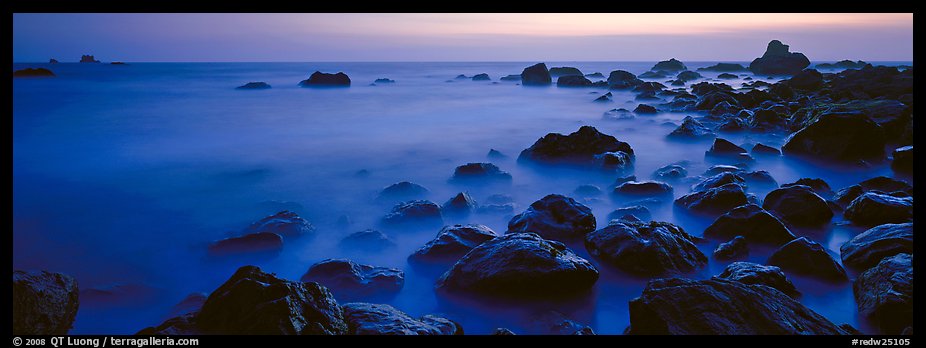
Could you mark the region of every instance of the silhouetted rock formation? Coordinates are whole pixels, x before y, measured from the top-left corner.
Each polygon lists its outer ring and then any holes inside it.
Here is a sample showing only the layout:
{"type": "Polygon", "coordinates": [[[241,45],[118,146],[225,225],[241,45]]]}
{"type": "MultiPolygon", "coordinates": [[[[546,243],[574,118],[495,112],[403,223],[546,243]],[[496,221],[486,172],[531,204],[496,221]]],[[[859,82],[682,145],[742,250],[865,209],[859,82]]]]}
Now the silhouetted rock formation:
{"type": "Polygon", "coordinates": [[[801,53],[795,52],[789,52],[789,46],[783,44],[777,40],[772,40],[768,45],[767,49],[763,56],[752,61],[749,68],[753,73],[763,75],[790,75],[795,74],[807,67],[810,63],[809,59],[801,53]]]}

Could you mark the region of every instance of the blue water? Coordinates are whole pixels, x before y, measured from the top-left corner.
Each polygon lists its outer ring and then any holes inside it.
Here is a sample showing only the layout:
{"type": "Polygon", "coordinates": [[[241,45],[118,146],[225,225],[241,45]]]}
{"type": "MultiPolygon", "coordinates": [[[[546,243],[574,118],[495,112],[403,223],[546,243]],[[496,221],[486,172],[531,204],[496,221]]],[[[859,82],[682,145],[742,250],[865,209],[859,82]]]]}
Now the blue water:
{"type": "MultiPolygon", "coordinates": [[[[372,227],[391,207],[372,203],[378,189],[405,179],[430,188],[430,199],[440,204],[462,190],[469,190],[478,201],[496,192],[514,196],[517,213],[548,193],[570,194],[580,184],[594,184],[607,190],[617,175],[529,168],[514,163],[519,152],[549,132],[570,133],[587,124],[631,144],[637,156],[634,174],[647,180],[656,168],[681,160],[690,160],[689,175],[698,175],[711,165],[702,155],[711,144],[668,142],[665,137],[686,114],[667,113],[625,121],[603,120],[602,113],[613,108],[635,108],[631,92],[614,92],[615,103],[591,103],[604,89],[526,88],[509,81],[481,82],[453,79],[460,74],[488,73],[494,81],[534,63],[136,63],[125,66],[101,64],[14,64],[14,68],[46,66],[55,71],[57,78],[13,80],[14,269],[45,269],[74,275],[82,289],[106,289],[119,284],[129,287],[102,301],[83,301],[72,333],[132,333],[165,320],[172,306],[192,292],[211,292],[243,264],[254,264],[288,279],[298,279],[312,263],[331,257],[348,257],[362,263],[405,269],[406,287],[389,303],[413,315],[440,312],[461,323],[468,333],[487,333],[501,326],[520,332],[528,330],[532,313],[554,308],[602,333],[620,334],[629,323],[627,301],[639,295],[646,283],[597,264],[603,275],[588,296],[571,302],[522,304],[463,304],[441,301],[433,294],[435,275],[421,273],[407,266],[406,257],[437,233],[436,229],[387,231],[400,247],[378,254],[351,253],[334,247],[346,234],[372,227]],[[214,261],[205,257],[205,246],[281,209],[269,201],[297,203],[296,211],[319,228],[318,239],[289,242],[280,256],[269,260],[214,261]],[[446,182],[456,166],[469,162],[484,162],[491,147],[510,157],[496,163],[515,177],[511,187],[460,187],[446,182]],[[304,89],[296,84],[316,70],[347,73],[354,83],[349,89],[304,89]],[[233,88],[251,81],[264,81],[274,86],[270,90],[240,91],[233,88]],[[335,223],[341,215],[348,215],[353,224],[344,230],[335,223]],[[385,76],[397,83],[370,87],[371,81],[385,76]],[[364,168],[370,176],[353,175],[364,168]]],[[[769,171],[781,185],[805,177],[823,177],[835,190],[876,175],[892,175],[888,167],[880,166],[852,171],[822,168],[785,159],[759,159],[751,168],[769,171]]],[[[833,321],[871,330],[858,316],[850,285],[824,286],[800,277],[791,277],[804,295],[801,302],[833,321]]],[[[547,62],[548,66],[574,66],[587,73],[624,69],[639,75],[655,62],[547,62]]],[[[837,256],[839,246],[860,230],[841,224],[838,216],[832,229],[807,232],[837,256]]],[[[669,204],[653,211],[653,219],[677,223],[697,236],[711,221],[675,215],[669,204]]],[[[782,135],[745,134],[722,136],[736,143],[758,142],[780,147],[782,135]]],[[[474,215],[468,219],[447,221],[482,223],[503,234],[510,216],[474,215]]],[[[603,227],[608,213],[622,204],[605,197],[587,202],[603,227]]],[[[708,269],[691,277],[705,278],[720,272],[726,264],[711,259],[708,269]]],[[[688,192],[691,181],[674,182],[676,198],[688,192]]],[[[769,253],[758,252],[750,259],[762,263],[769,253]]],[[[687,62],[690,70],[716,62],[687,62]]],[[[751,188],[761,199],[770,188],[751,188]]],[[[700,246],[708,256],[717,243],[700,246]]],[[[579,244],[572,249],[584,257],[588,254],[579,244]]],[[[723,81],[737,87],[743,80],[723,81]]],[[[718,73],[700,72],[710,79],[718,73]]]]}

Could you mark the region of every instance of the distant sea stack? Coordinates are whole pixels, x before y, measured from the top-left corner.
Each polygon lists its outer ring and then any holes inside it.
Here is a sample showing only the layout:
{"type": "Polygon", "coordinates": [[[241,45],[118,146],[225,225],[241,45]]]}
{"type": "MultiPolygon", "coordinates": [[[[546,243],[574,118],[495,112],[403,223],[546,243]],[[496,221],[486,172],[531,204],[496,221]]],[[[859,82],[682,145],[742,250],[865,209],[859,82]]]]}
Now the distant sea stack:
{"type": "Polygon", "coordinates": [[[548,85],[552,84],[552,77],[545,63],[538,63],[523,70],[521,74],[522,84],[525,85],[548,85]]]}
{"type": "Polygon", "coordinates": [[[766,51],[763,56],[752,61],[748,69],[755,74],[768,75],[792,75],[801,71],[811,64],[809,60],[803,53],[789,51],[789,46],[783,44],[777,40],[772,40],[768,45],[766,51]]]}
{"type": "Polygon", "coordinates": [[[264,82],[250,82],[246,84],[241,86],[236,87],[236,89],[241,90],[251,90],[270,89],[271,87],[272,86],[264,82]]]}
{"type": "Polygon", "coordinates": [[[342,72],[339,72],[335,74],[325,73],[316,70],[307,80],[300,81],[300,86],[305,87],[349,87],[351,83],[350,77],[342,72]]]}
{"type": "Polygon", "coordinates": [[[82,55],[80,62],[81,63],[100,63],[100,61],[96,60],[93,55],[82,55]]]}
{"type": "Polygon", "coordinates": [[[52,57],[49,61],[49,64],[58,64],[59,62],[59,61],[53,58],[52,57]]]}

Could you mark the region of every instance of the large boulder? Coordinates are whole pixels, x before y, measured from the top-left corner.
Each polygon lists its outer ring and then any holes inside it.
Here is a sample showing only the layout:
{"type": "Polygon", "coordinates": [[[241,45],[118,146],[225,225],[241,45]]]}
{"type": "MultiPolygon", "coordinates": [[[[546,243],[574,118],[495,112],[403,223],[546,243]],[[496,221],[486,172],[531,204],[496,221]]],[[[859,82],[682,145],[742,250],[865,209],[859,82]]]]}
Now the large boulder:
{"type": "Polygon", "coordinates": [[[550,194],[533,203],[522,213],[515,216],[509,221],[507,233],[534,232],[546,239],[551,239],[561,241],[581,240],[587,233],[594,231],[596,226],[596,219],[592,214],[591,209],[569,197],[557,194],[550,194]]]}
{"type": "Polygon", "coordinates": [[[912,174],[914,165],[913,145],[896,148],[892,153],[892,159],[891,168],[896,172],[907,174],[912,174]]]}
{"type": "Polygon", "coordinates": [[[713,137],[714,133],[708,128],[690,116],[686,116],[681,124],[666,137],[678,139],[698,139],[708,137],[713,137]]]}
{"type": "Polygon", "coordinates": [[[873,192],[867,192],[852,200],[844,212],[845,218],[855,224],[865,226],[873,226],[890,223],[903,223],[913,220],[913,197],[905,197],[902,198],[873,192]]]}
{"type": "Polygon", "coordinates": [[[657,180],[676,180],[684,178],[688,175],[688,171],[682,165],[676,164],[671,164],[658,168],[653,174],[653,178],[657,180]]]}
{"type": "Polygon", "coordinates": [[[210,256],[221,257],[247,254],[258,255],[275,255],[282,251],[283,247],[283,240],[281,236],[276,233],[268,232],[249,233],[239,237],[231,237],[213,242],[208,247],[208,252],[210,256]]]}
{"type": "Polygon", "coordinates": [[[694,244],[695,238],[676,225],[665,222],[639,222],[621,221],[588,234],[585,239],[585,247],[592,256],[623,271],[637,276],[652,277],[685,274],[698,270],[707,265],[708,259],[694,244]]]}
{"type": "Polygon", "coordinates": [[[798,73],[786,81],[790,87],[802,90],[816,90],[823,86],[824,81],[821,73],[813,69],[807,69],[798,73]]]}
{"type": "Polygon", "coordinates": [[[691,187],[692,192],[704,191],[709,189],[719,187],[723,185],[732,183],[740,185],[745,188],[747,186],[745,180],[738,174],[741,173],[741,169],[733,166],[731,171],[723,171],[703,179],[691,187]]]}
{"type": "Polygon", "coordinates": [[[484,183],[503,182],[511,182],[512,178],[510,173],[500,170],[499,167],[491,163],[470,163],[456,167],[456,168],[450,181],[463,183],[468,182],[480,182],[484,183]]]}
{"type": "Polygon", "coordinates": [[[351,83],[350,77],[342,72],[339,72],[335,74],[325,73],[318,71],[316,71],[307,79],[300,82],[300,86],[305,87],[349,87],[351,83]]]}
{"type": "Polygon", "coordinates": [[[382,221],[385,225],[396,226],[416,224],[428,226],[434,225],[439,226],[443,225],[443,220],[440,207],[436,204],[430,201],[424,200],[416,200],[402,203],[393,207],[392,211],[383,217],[382,221]]]}
{"type": "Polygon", "coordinates": [[[633,74],[629,72],[622,70],[615,70],[610,73],[607,80],[608,84],[611,89],[630,89],[639,85],[644,82],[638,78],[633,74]]]}
{"type": "Polygon", "coordinates": [[[608,214],[607,218],[610,222],[610,220],[622,219],[628,216],[633,216],[635,219],[643,221],[649,221],[653,218],[650,211],[647,207],[640,205],[633,206],[615,209],[615,210],[608,214]]]}
{"type": "Polygon", "coordinates": [[[684,63],[672,57],[670,60],[661,61],[655,64],[650,70],[655,71],[663,71],[672,72],[688,70],[684,63]]]}
{"type": "Polygon", "coordinates": [[[705,238],[725,240],[738,236],[742,236],[750,243],[766,244],[776,246],[788,243],[797,237],[778,219],[765,210],[755,204],[745,204],[723,214],[704,230],[703,234],[705,238]]]}
{"type": "Polygon", "coordinates": [[[619,184],[613,191],[614,194],[619,196],[642,197],[657,197],[666,196],[671,197],[673,193],[673,187],[665,182],[655,181],[630,181],[619,184]]]}
{"type": "Polygon", "coordinates": [[[727,266],[716,278],[735,281],[749,285],[765,285],[776,289],[793,298],[799,297],[800,293],[790,280],[789,281],[779,267],[773,266],[766,266],[748,262],[734,262],[727,266]]]}
{"type": "Polygon", "coordinates": [[[814,192],[810,187],[801,185],[795,185],[776,189],[768,193],[764,199],[762,207],[789,224],[796,226],[807,226],[816,227],[827,223],[833,218],[833,213],[826,201],[814,192]]]}
{"type": "Polygon", "coordinates": [[[696,69],[702,71],[727,72],[736,72],[747,71],[746,67],[739,64],[733,63],[717,63],[717,64],[710,66],[696,69]]]}
{"type": "Polygon", "coordinates": [[[478,209],[478,206],[475,200],[466,192],[460,192],[446,202],[441,207],[442,213],[447,215],[466,216],[478,209]]]}
{"type": "Polygon", "coordinates": [[[730,210],[742,205],[747,204],[749,199],[746,194],[742,185],[734,183],[730,183],[702,191],[693,192],[678,198],[674,201],[675,206],[689,211],[696,214],[716,217],[730,210]]]}
{"type": "Polygon", "coordinates": [[[549,72],[552,77],[571,76],[584,76],[580,70],[574,67],[550,67],[549,72]]]}
{"type": "Polygon", "coordinates": [[[523,69],[521,76],[522,85],[550,85],[552,82],[551,74],[544,63],[539,63],[523,69]]]}
{"type": "Polygon", "coordinates": [[[436,237],[428,242],[407,258],[410,263],[443,265],[450,266],[471,250],[482,243],[495,238],[499,235],[490,228],[484,225],[478,224],[471,224],[463,225],[462,224],[444,226],[438,233],[436,237]]]}
{"type": "Polygon", "coordinates": [[[681,72],[676,76],[677,80],[678,80],[686,82],[702,78],[702,77],[703,76],[696,72],[686,70],[681,72]]]}
{"type": "Polygon", "coordinates": [[[79,292],[77,280],[64,274],[44,271],[36,272],[17,271],[13,271],[12,334],[17,335],[66,335],[71,328],[79,307],[79,292]]]}
{"type": "Polygon", "coordinates": [[[834,282],[848,281],[846,273],[842,266],[827,252],[823,246],[804,237],[800,237],[786,244],[775,250],[768,260],[768,264],[780,267],[781,269],[790,273],[818,277],[824,280],[834,282]]]}
{"type": "Polygon", "coordinates": [[[535,233],[512,233],[484,242],[473,249],[453,265],[437,282],[436,287],[439,291],[451,293],[466,293],[504,297],[533,297],[546,298],[586,291],[596,282],[599,276],[598,270],[586,260],[578,256],[563,244],[558,242],[545,240],[535,233]]]}
{"type": "Polygon", "coordinates": [[[747,150],[723,138],[715,138],[712,145],[705,153],[706,156],[740,159],[743,157],[749,157],[747,150]]]}
{"type": "Polygon", "coordinates": [[[593,83],[585,77],[581,75],[567,75],[561,76],[557,79],[557,87],[592,87],[593,83]]]}
{"type": "Polygon", "coordinates": [[[326,259],[311,266],[301,278],[302,282],[316,282],[326,287],[339,299],[343,301],[354,301],[359,299],[382,298],[392,296],[399,292],[404,285],[404,272],[398,269],[359,264],[347,259],[326,259]]]}
{"type": "Polygon", "coordinates": [[[367,253],[372,253],[379,252],[396,247],[396,243],[384,233],[380,231],[372,229],[367,229],[362,231],[352,233],[340,241],[338,245],[341,249],[367,253]]]}
{"type": "Polygon", "coordinates": [[[387,304],[353,303],[347,303],[342,306],[348,326],[348,334],[355,335],[462,335],[463,331],[460,325],[448,319],[432,315],[428,315],[415,319],[387,304]]]}
{"type": "Polygon", "coordinates": [[[906,328],[912,326],[914,306],[913,301],[913,265],[912,255],[904,253],[883,259],[874,267],[861,274],[854,284],[853,289],[858,306],[859,314],[874,321],[879,327],[883,334],[895,335],[899,334],[906,328]]]}
{"type": "Polygon", "coordinates": [[[811,64],[809,59],[801,53],[795,52],[789,52],[789,46],[783,44],[777,40],[773,40],[768,43],[767,49],[763,56],[752,61],[749,66],[749,70],[756,74],[765,75],[792,75],[798,73],[811,64]]]}
{"type": "Polygon", "coordinates": [[[268,216],[251,224],[251,225],[244,229],[243,234],[260,233],[274,233],[279,235],[284,238],[291,238],[303,236],[312,237],[316,234],[316,228],[306,220],[294,212],[290,211],[282,211],[272,215],[268,216]]]}
{"type": "Polygon", "coordinates": [[[822,179],[818,178],[801,178],[794,182],[781,185],[782,188],[801,185],[809,187],[812,190],[817,194],[824,198],[831,197],[834,193],[828,183],[822,179]]]}
{"type": "Polygon", "coordinates": [[[600,132],[596,128],[589,126],[582,126],[579,130],[568,135],[556,133],[550,133],[539,139],[530,147],[522,151],[518,158],[518,162],[532,162],[551,165],[567,165],[602,168],[607,166],[602,161],[602,156],[608,154],[614,154],[622,152],[632,160],[634,152],[629,144],[618,140],[614,137],[600,132]]]}
{"type": "Polygon", "coordinates": [[[377,196],[376,201],[381,202],[387,202],[392,203],[402,201],[425,198],[430,191],[421,185],[406,181],[402,181],[388,186],[382,189],[377,196]]]}
{"type": "Polygon", "coordinates": [[[913,222],[898,224],[885,224],[874,227],[854,237],[840,247],[840,256],[845,266],[857,269],[867,269],[875,266],[884,258],[893,256],[897,254],[913,252],[913,222]]]}
{"type": "Polygon", "coordinates": [[[749,285],[736,281],[722,279],[696,280],[677,278],[652,280],[648,283],[641,296],[630,301],[630,323],[629,334],[671,335],[794,335],[798,334],[821,335],[847,334],[840,327],[776,289],[760,285],[749,285]]]}
{"type": "Polygon", "coordinates": [[[745,238],[741,236],[737,236],[726,242],[719,244],[717,248],[713,252],[713,257],[718,260],[724,261],[733,260],[738,260],[746,258],[749,253],[749,249],[748,244],[745,238]]]}
{"type": "Polygon", "coordinates": [[[783,154],[818,160],[832,161],[846,163],[855,163],[861,161],[879,161],[884,158],[884,148],[886,143],[884,129],[866,116],[858,113],[830,113],[821,116],[817,121],[792,134],[782,148],[783,154]]]}

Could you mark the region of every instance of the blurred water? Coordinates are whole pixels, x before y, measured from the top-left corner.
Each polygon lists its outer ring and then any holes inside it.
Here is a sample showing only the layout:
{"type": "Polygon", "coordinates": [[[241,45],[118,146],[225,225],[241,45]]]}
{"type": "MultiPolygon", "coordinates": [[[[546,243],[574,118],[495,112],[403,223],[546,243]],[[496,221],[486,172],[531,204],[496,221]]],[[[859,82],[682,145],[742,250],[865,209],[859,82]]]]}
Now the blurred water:
{"type": "MultiPolygon", "coordinates": [[[[151,291],[114,304],[82,303],[72,333],[131,333],[164,320],[171,306],[191,292],[211,292],[243,264],[251,263],[290,279],[298,279],[312,263],[331,257],[349,257],[359,262],[405,269],[406,287],[389,303],[415,316],[439,311],[460,322],[468,333],[487,333],[500,326],[525,331],[532,312],[555,308],[602,333],[620,334],[628,324],[627,300],[638,296],[647,281],[628,277],[601,265],[602,276],[589,296],[575,301],[526,305],[452,303],[438,300],[432,291],[436,274],[423,274],[407,266],[406,257],[437,233],[436,229],[387,231],[400,247],[380,254],[358,253],[334,247],[347,234],[372,227],[391,207],[371,202],[377,191],[394,182],[408,180],[431,189],[429,198],[439,204],[465,189],[479,201],[496,192],[513,195],[517,213],[548,193],[570,194],[580,184],[595,184],[607,191],[617,175],[531,168],[515,164],[518,153],[549,132],[570,133],[587,124],[630,144],[636,152],[635,175],[646,180],[660,166],[683,160],[690,161],[689,175],[698,175],[714,163],[703,159],[709,143],[668,142],[664,136],[687,114],[667,113],[624,121],[602,120],[602,113],[613,108],[635,108],[632,93],[615,91],[613,103],[591,103],[604,90],[521,86],[509,81],[490,82],[453,79],[459,74],[488,73],[494,81],[534,63],[486,63],[138,63],[122,66],[65,63],[48,66],[58,77],[49,79],[13,79],[14,269],[46,269],[74,275],[83,289],[122,284],[141,285],[151,291]],[[297,212],[319,228],[319,237],[312,241],[288,241],[283,254],[272,260],[211,261],[205,257],[205,245],[278,210],[269,200],[299,203],[297,212]],[[511,187],[466,187],[447,183],[455,167],[468,162],[485,162],[490,147],[510,156],[495,163],[515,177],[511,187]],[[316,70],[348,73],[354,84],[348,89],[304,89],[296,84],[316,70]],[[272,84],[271,90],[240,91],[233,88],[255,80],[272,84]],[[347,214],[354,224],[348,229],[337,228],[337,217],[347,214]],[[396,84],[369,86],[380,77],[395,79],[396,84]],[[369,176],[354,175],[364,168],[369,176]]],[[[780,185],[804,177],[821,177],[837,189],[877,175],[891,175],[885,166],[853,171],[822,168],[788,160],[760,158],[751,168],[769,171],[780,185]]],[[[850,286],[828,287],[792,275],[804,297],[801,301],[833,321],[870,329],[858,320],[850,286]]],[[[547,66],[574,66],[587,73],[624,69],[639,75],[654,62],[553,62],[547,66]]],[[[837,255],[839,246],[860,230],[841,225],[809,234],[837,255]]],[[[653,211],[653,219],[675,222],[698,236],[711,221],[676,215],[668,204],[653,211]]],[[[603,227],[608,213],[623,204],[605,196],[587,202],[603,227]]],[[[782,137],[748,133],[722,136],[738,144],[758,142],[780,147],[782,137]]],[[[483,223],[503,234],[510,216],[475,215],[468,219],[447,221],[483,223]]],[[[692,277],[708,278],[726,266],[712,259],[708,269],[692,277]]],[[[674,182],[676,198],[688,192],[691,182],[674,182]]],[[[752,187],[749,191],[762,198],[771,188],[752,187]]],[[[763,262],[768,252],[753,254],[752,261],[763,262]]],[[[690,70],[715,62],[688,62],[690,70]]],[[[708,256],[717,242],[700,246],[708,256]]],[[[581,244],[573,247],[578,254],[588,256],[581,244]]],[[[45,64],[13,64],[16,69],[45,64]]],[[[724,83],[740,86],[743,77],[724,83]]],[[[718,73],[700,72],[709,79],[718,73]]]]}

